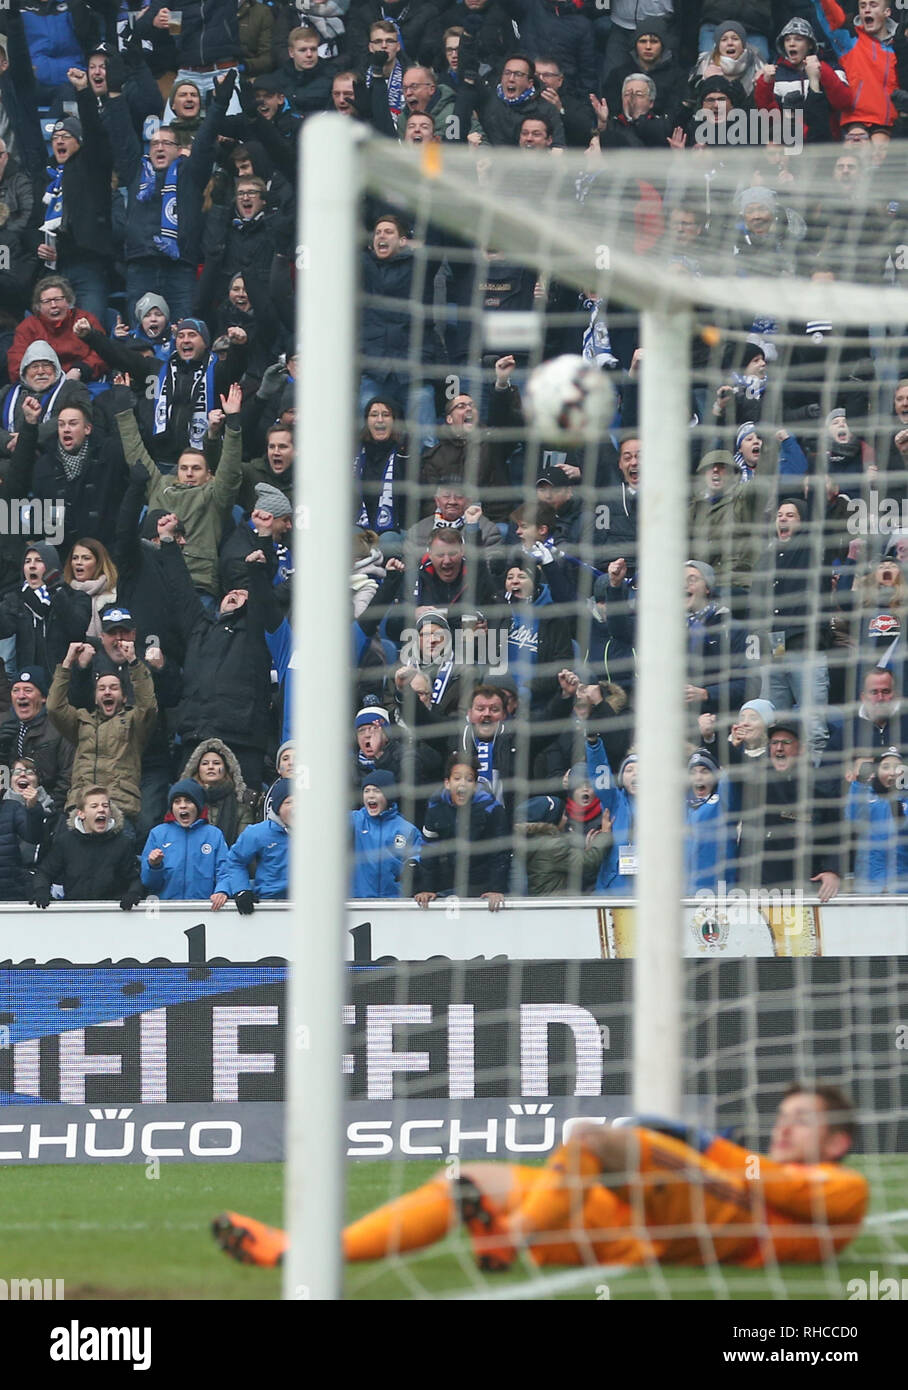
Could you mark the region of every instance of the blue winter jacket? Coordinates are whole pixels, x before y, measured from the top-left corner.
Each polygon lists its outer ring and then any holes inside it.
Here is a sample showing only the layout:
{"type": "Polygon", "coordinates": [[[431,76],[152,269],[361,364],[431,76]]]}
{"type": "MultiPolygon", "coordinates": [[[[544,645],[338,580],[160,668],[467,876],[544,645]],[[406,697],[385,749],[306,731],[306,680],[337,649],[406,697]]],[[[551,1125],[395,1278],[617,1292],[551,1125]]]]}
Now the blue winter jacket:
{"type": "MultiPolygon", "coordinates": [[[[613,846],[601,865],[594,887],[594,893],[615,896],[637,896],[637,873],[621,874],[619,867],[622,850],[635,856],[637,852],[635,841],[635,798],[628,795],[612,776],[604,746],[600,737],[594,744],[586,743],[586,758],[588,770],[603,810],[607,810],[612,818],[613,846]]],[[[621,765],[618,777],[619,781],[625,764],[621,765]]]]}
{"type": "Polygon", "coordinates": [[[141,857],[141,879],[148,891],[165,900],[187,900],[209,898],[215,890],[215,885],[226,869],[228,848],[222,832],[201,816],[185,830],[169,814],[165,821],[151,829],[141,857]],[[164,864],[155,869],[149,865],[149,854],[156,849],[164,850],[164,864]]]}
{"type": "Polygon", "coordinates": [[[724,778],[719,781],[713,794],[705,800],[694,800],[688,795],[685,805],[684,872],[684,896],[692,897],[701,890],[717,892],[720,879],[729,887],[736,882],[736,867],[735,863],[736,843],[734,823],[730,823],[728,805],[728,785],[724,778]]]}
{"type": "Polygon", "coordinates": [[[255,877],[251,886],[260,899],[278,899],[287,897],[289,877],[289,835],[286,827],[274,813],[265,820],[247,827],[229,850],[223,873],[219,876],[215,891],[232,895],[250,888],[248,866],[255,857],[257,863],[255,877]]]}
{"type": "Polygon", "coordinates": [[[869,783],[853,782],[850,786],[845,808],[845,819],[853,828],[855,846],[854,891],[861,894],[908,893],[908,816],[895,816],[893,805],[887,797],[878,795],[869,783]]]}
{"type": "Polygon", "coordinates": [[[73,67],[84,68],[85,61],[72,18],[67,7],[57,2],[41,7],[41,12],[23,8],[21,13],[32,64],[37,80],[45,86],[56,86],[67,81],[67,71],[73,67]]]}
{"type": "Polygon", "coordinates": [[[400,814],[396,803],[392,803],[377,816],[371,816],[364,806],[349,814],[353,843],[353,866],[351,896],[355,898],[398,898],[402,896],[400,877],[405,862],[418,858],[423,841],[419,831],[400,814]]]}

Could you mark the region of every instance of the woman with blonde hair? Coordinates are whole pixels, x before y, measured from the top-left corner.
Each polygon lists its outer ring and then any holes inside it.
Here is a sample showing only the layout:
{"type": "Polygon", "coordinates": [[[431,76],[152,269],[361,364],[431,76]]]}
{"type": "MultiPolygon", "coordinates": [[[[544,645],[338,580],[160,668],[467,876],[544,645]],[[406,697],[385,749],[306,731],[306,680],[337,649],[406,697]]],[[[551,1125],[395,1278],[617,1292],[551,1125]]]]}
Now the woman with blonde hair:
{"type": "Polygon", "coordinates": [[[705,78],[720,76],[739,84],[746,97],[750,98],[753,94],[755,84],[764,67],[764,60],[760,53],[748,40],[748,35],[744,26],[736,21],[729,19],[716,25],[711,49],[701,52],[689,79],[694,87],[705,78]]]}
{"type": "Polygon", "coordinates": [[[115,601],[118,579],[117,569],[106,547],[99,541],[93,538],[81,538],[75,542],[64,566],[63,575],[64,582],[71,590],[86,594],[91,602],[91,618],[85,635],[89,637],[101,637],[101,612],[106,606],[115,601]]]}

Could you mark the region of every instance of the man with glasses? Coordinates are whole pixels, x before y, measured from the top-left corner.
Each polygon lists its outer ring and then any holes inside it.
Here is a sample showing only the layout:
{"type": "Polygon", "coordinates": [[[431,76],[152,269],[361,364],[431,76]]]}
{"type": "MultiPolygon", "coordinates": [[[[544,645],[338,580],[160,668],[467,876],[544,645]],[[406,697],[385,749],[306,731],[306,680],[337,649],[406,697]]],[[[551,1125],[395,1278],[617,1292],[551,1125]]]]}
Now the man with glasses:
{"type": "Polygon", "coordinates": [[[587,96],[580,97],[567,85],[561,64],[554,57],[540,56],[535,59],[536,78],[539,85],[541,98],[546,101],[563,121],[567,145],[585,149],[588,145],[595,122],[595,117],[587,96]]]}
{"type": "Polygon", "coordinates": [[[70,282],[59,275],[49,275],[37,280],[31,304],[32,313],[18,324],[7,357],[9,380],[15,384],[20,380],[20,366],[26,349],[34,342],[42,341],[52,347],[66,376],[75,381],[96,381],[107,372],[106,364],[74,331],[73,325],[79,317],[87,319],[94,330],[103,332],[101,325],[93,314],[81,307],[76,307],[76,296],[70,282]]]}
{"type": "Polygon", "coordinates": [[[436,83],[432,69],[415,65],[405,69],[402,88],[405,105],[397,120],[397,136],[404,139],[409,116],[416,113],[427,114],[433,121],[436,134],[444,141],[460,142],[463,133],[474,144],[480,143],[481,131],[469,111],[469,96],[465,102],[458,102],[458,97],[450,86],[436,83]],[[464,108],[462,113],[459,108],[462,104],[464,108]]]}
{"type": "Polygon", "coordinates": [[[82,306],[101,318],[106,309],[108,293],[108,270],[114,255],[112,230],[110,184],[112,161],[111,145],[106,128],[100,118],[97,101],[88,88],[87,74],[81,69],[71,68],[66,75],[77,97],[78,114],[55,122],[51,138],[51,162],[47,168],[48,180],[44,197],[44,218],[36,254],[43,271],[60,271],[70,281],[82,306]]]}
{"type": "Polygon", "coordinates": [[[471,91],[473,104],[487,139],[494,145],[517,145],[521,126],[526,117],[533,116],[543,120],[551,119],[554,146],[561,147],[565,145],[565,133],[562,118],[551,102],[542,98],[536,85],[534,62],[524,54],[512,53],[504,62],[498,84],[487,86],[468,80],[464,72],[463,87],[471,91]]]}
{"type": "Polygon", "coordinates": [[[182,149],[171,127],[162,126],[150,137],[147,154],[144,158],[125,97],[113,93],[107,104],[106,116],[114,152],[114,165],[121,187],[127,190],[126,240],[125,244],[127,304],[131,307],[148,291],[164,297],[175,322],[192,313],[196,267],[202,258],[201,238],[203,223],[202,199],[214,158],[215,140],[233,89],[233,73],[218,79],[213,100],[189,151],[182,149]]]}
{"type": "Polygon", "coordinates": [[[400,59],[401,47],[395,24],[380,18],[369,29],[369,61],[365,73],[365,82],[370,94],[369,119],[377,130],[392,137],[397,135],[397,123],[405,105],[403,66],[400,59]]]}

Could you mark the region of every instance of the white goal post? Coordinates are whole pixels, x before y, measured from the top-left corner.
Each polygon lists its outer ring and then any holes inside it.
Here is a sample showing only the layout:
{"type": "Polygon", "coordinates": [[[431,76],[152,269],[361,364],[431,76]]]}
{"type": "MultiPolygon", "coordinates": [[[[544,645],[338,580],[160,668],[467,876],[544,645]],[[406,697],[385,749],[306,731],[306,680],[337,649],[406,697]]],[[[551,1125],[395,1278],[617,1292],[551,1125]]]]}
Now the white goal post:
{"type": "MultiPolygon", "coordinates": [[[[628,150],[608,154],[609,191],[601,186],[564,217],[565,199],[590,168],[575,151],[549,161],[523,151],[483,149],[484,172],[476,177],[477,152],[462,146],[409,148],[381,138],[364,139],[356,122],[333,114],[307,120],[300,146],[300,226],[297,259],[297,477],[303,479],[294,532],[294,732],[297,742],[291,893],[294,906],[288,1039],[286,1220],[292,1243],[284,1274],[284,1297],[335,1298],[341,1296],[340,1233],[343,1182],[341,1034],[346,853],[348,702],[325,687],[349,666],[349,557],[355,394],[357,268],[362,237],[357,204],[362,193],[388,191],[410,210],[529,267],[538,266],[543,237],[550,266],[561,280],[582,290],[594,285],[641,314],[646,370],[642,376],[640,434],[648,466],[643,473],[637,694],[640,802],[634,1029],[634,1104],[640,1110],[678,1115],[682,1100],[682,977],[680,952],[684,775],[682,703],[665,697],[684,677],[684,632],[681,587],[664,579],[682,572],[685,559],[690,399],[687,358],[694,317],[706,304],[720,311],[757,313],[779,282],[758,274],[738,279],[730,256],[694,282],[634,254],[632,210],[621,194],[641,177],[641,157],[628,150]]],[[[908,291],[850,282],[818,285],[796,276],[785,284],[786,317],[832,317],[839,326],[908,322],[908,291]]],[[[731,188],[745,152],[729,151],[723,178],[731,188]]],[[[654,155],[660,177],[677,172],[677,154],[654,155]]],[[[818,156],[813,175],[820,181],[832,166],[818,156]]],[[[902,159],[890,172],[895,185],[905,171],[902,159]]]]}

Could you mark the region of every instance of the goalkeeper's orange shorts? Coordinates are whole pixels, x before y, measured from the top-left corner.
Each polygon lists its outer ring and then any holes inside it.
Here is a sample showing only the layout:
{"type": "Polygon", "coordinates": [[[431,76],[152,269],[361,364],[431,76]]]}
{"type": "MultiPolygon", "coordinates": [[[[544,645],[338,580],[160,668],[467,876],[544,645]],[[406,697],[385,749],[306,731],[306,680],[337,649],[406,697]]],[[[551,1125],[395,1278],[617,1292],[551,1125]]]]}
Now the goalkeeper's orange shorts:
{"type": "MultiPolygon", "coordinates": [[[[584,1263],[638,1264],[650,1260],[697,1265],[719,1261],[745,1262],[760,1251],[748,1181],[726,1171],[678,1140],[643,1129],[637,1129],[639,1180],[614,1188],[592,1182],[583,1201],[581,1221],[577,1227],[534,1235],[530,1254],[538,1264],[578,1265],[584,1263]]],[[[515,1182],[505,1207],[514,1212],[545,1170],[514,1165],[515,1182]]]]}

